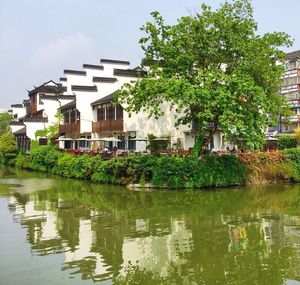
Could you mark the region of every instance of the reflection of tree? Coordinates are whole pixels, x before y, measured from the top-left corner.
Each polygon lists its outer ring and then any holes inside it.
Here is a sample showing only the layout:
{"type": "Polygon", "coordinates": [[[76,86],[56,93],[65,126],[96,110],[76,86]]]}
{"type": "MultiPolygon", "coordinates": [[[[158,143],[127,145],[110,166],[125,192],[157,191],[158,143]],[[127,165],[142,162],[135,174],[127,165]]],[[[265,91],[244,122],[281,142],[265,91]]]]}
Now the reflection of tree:
{"type": "Polygon", "coordinates": [[[33,251],[41,255],[64,253],[66,261],[62,268],[72,274],[80,274],[83,279],[102,280],[114,277],[114,284],[283,284],[285,278],[300,278],[300,274],[296,270],[298,266],[300,254],[296,248],[299,244],[297,227],[300,223],[299,213],[300,187],[296,186],[286,191],[276,191],[276,189],[254,189],[245,191],[227,190],[217,192],[183,191],[134,192],[121,188],[117,188],[57,178],[54,185],[49,190],[28,195],[13,194],[14,202],[10,206],[12,212],[27,230],[28,241],[31,245],[33,251]],[[55,219],[56,235],[45,237],[47,219],[52,215],[55,219]],[[34,205],[31,216],[21,215],[30,205],[34,205]],[[289,218],[285,215],[275,212],[277,210],[295,214],[289,218]],[[131,260],[133,265],[124,270],[131,260]]]}
{"type": "Polygon", "coordinates": [[[122,263],[123,263],[122,252],[123,239],[128,233],[128,223],[125,223],[113,216],[109,213],[104,211],[100,214],[92,219],[92,229],[95,233],[96,239],[91,249],[94,252],[101,253],[106,264],[108,264],[110,268],[109,271],[115,274],[115,273],[120,271],[122,263]]]}
{"type": "Polygon", "coordinates": [[[164,277],[160,277],[157,273],[152,273],[151,271],[147,271],[146,269],[141,268],[138,266],[129,265],[125,270],[125,275],[123,276],[119,276],[113,279],[113,284],[118,285],[130,285],[128,284],[136,285],[140,284],[147,285],[152,285],[173,284],[171,283],[166,283],[168,279],[164,277]]]}

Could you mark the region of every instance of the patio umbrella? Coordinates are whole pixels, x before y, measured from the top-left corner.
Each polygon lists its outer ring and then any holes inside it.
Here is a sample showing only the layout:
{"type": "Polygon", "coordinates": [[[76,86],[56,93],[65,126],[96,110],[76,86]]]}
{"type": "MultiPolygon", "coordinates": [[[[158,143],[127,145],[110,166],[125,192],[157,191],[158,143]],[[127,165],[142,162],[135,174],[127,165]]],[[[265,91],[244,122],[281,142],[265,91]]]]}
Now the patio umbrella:
{"type": "Polygon", "coordinates": [[[152,140],[159,141],[170,141],[170,139],[168,138],[156,138],[152,140]]]}
{"type": "Polygon", "coordinates": [[[58,138],[57,141],[72,141],[75,139],[69,138],[58,138]]]}
{"type": "Polygon", "coordinates": [[[111,142],[121,142],[121,140],[117,138],[113,137],[109,137],[105,138],[101,138],[100,141],[111,142]]]}
{"type": "Polygon", "coordinates": [[[129,140],[134,141],[143,141],[147,142],[149,140],[145,138],[134,138],[129,140]]]}
{"type": "Polygon", "coordinates": [[[76,141],[90,141],[92,139],[84,138],[78,138],[80,139],[76,139],[76,141]]]}
{"type": "Polygon", "coordinates": [[[268,138],[267,136],[265,140],[268,141],[278,141],[278,139],[277,138],[268,136],[268,138]]]}

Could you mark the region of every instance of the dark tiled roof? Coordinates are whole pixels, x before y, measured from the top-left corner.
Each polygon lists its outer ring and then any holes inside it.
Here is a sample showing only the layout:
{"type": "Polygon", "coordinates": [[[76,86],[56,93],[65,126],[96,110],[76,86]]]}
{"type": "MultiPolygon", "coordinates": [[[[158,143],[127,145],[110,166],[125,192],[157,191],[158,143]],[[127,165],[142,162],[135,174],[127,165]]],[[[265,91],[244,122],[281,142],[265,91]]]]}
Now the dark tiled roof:
{"type": "Polygon", "coordinates": [[[71,89],[73,90],[71,91],[81,91],[96,92],[97,90],[97,86],[90,86],[76,85],[72,85],[71,89]]]}
{"type": "Polygon", "coordinates": [[[109,83],[113,83],[117,81],[117,79],[112,77],[93,77],[93,82],[109,83]]]}
{"type": "Polygon", "coordinates": [[[128,69],[127,70],[125,69],[114,69],[114,75],[117,76],[134,77],[141,77],[147,73],[144,71],[128,69]]]}
{"type": "Polygon", "coordinates": [[[115,93],[112,93],[106,96],[91,103],[92,107],[93,106],[105,103],[110,102],[112,101],[115,93]]]}
{"type": "Polygon", "coordinates": [[[24,125],[22,121],[11,121],[9,124],[9,125],[16,126],[24,125]]]}
{"type": "Polygon", "coordinates": [[[130,62],[128,61],[117,60],[107,59],[101,59],[100,62],[103,63],[115,64],[124,65],[130,65],[130,62]]]}
{"type": "Polygon", "coordinates": [[[60,107],[60,110],[71,109],[72,108],[76,108],[76,100],[74,100],[60,107]]]}
{"type": "Polygon", "coordinates": [[[64,74],[77,75],[86,75],[86,71],[71,70],[65,69],[64,72],[64,74]]]}
{"type": "Polygon", "coordinates": [[[26,134],[26,127],[24,127],[20,129],[12,133],[15,135],[24,134],[26,134]]]}
{"type": "Polygon", "coordinates": [[[48,118],[38,118],[30,117],[26,117],[22,120],[25,122],[48,122],[48,118]]]}
{"type": "Polygon", "coordinates": [[[73,100],[77,97],[74,95],[42,95],[41,94],[40,99],[55,100],[62,99],[68,99],[73,100]]]}
{"type": "Polygon", "coordinates": [[[100,65],[87,64],[83,64],[83,68],[91,69],[104,70],[104,67],[100,65]]]}
{"type": "Polygon", "coordinates": [[[34,94],[37,93],[47,93],[56,94],[60,94],[66,91],[67,90],[66,87],[62,87],[62,86],[56,84],[56,86],[47,86],[46,84],[50,82],[48,82],[28,92],[28,94],[29,96],[34,94]]]}
{"type": "Polygon", "coordinates": [[[291,52],[286,54],[286,60],[294,60],[300,58],[300,50],[296,50],[298,51],[291,52]]]}
{"type": "Polygon", "coordinates": [[[23,104],[12,104],[11,107],[14,108],[23,108],[23,104]]]}
{"type": "Polygon", "coordinates": [[[67,80],[68,79],[64,77],[60,77],[59,80],[63,82],[66,82],[67,80]]]}

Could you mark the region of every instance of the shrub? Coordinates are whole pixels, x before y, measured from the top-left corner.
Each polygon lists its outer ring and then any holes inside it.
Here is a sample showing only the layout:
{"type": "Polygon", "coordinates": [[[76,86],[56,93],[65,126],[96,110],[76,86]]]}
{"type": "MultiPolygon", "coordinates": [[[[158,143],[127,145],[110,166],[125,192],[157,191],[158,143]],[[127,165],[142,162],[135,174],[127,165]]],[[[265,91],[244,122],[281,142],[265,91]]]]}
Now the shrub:
{"type": "Polygon", "coordinates": [[[295,149],[290,149],[283,151],[283,153],[286,159],[293,164],[294,168],[296,172],[295,182],[296,181],[300,181],[300,149],[298,148],[293,148],[295,149]]]}
{"type": "Polygon", "coordinates": [[[75,160],[75,156],[74,156],[70,154],[63,154],[58,160],[53,170],[53,173],[56,174],[69,178],[72,177],[72,173],[75,160]]]}
{"type": "Polygon", "coordinates": [[[93,157],[88,157],[87,155],[83,155],[75,158],[73,164],[73,166],[70,173],[71,177],[73,177],[88,180],[91,178],[93,172],[94,172],[95,163],[97,160],[101,160],[99,156],[93,157]]]}
{"type": "Polygon", "coordinates": [[[298,163],[300,163],[300,148],[292,148],[294,149],[290,149],[283,151],[283,153],[284,157],[290,161],[298,163]]]}
{"type": "Polygon", "coordinates": [[[296,137],[287,135],[283,135],[285,136],[279,136],[275,137],[278,139],[278,148],[279,150],[283,150],[292,148],[296,148],[297,146],[297,141],[296,137]]]}
{"type": "Polygon", "coordinates": [[[18,148],[15,139],[14,135],[10,132],[4,132],[0,137],[0,159],[4,164],[13,165],[15,164],[15,160],[18,154],[18,148]]]}
{"type": "Polygon", "coordinates": [[[277,152],[263,153],[259,152],[251,153],[243,153],[238,156],[234,155],[225,155],[221,156],[213,155],[208,155],[198,158],[190,156],[184,158],[173,156],[154,157],[149,155],[145,156],[135,156],[124,158],[117,158],[105,161],[101,160],[100,157],[79,156],[75,156],[57,151],[53,146],[41,146],[35,148],[31,151],[31,155],[26,155],[21,151],[15,159],[16,166],[40,171],[44,171],[70,178],[90,179],[95,182],[103,183],[120,184],[125,185],[131,183],[141,183],[139,184],[151,183],[157,187],[182,188],[197,188],[223,186],[239,185],[244,184],[246,180],[255,183],[261,183],[269,181],[287,180],[300,181],[300,149],[290,149],[283,152],[277,152]]]}
{"type": "Polygon", "coordinates": [[[245,168],[236,156],[232,155],[221,156],[209,155],[199,159],[192,157],[181,158],[177,157],[163,157],[158,159],[158,164],[153,170],[153,176],[152,183],[156,186],[167,186],[170,188],[198,188],[202,187],[225,186],[241,184],[244,180],[245,174],[245,168]]]}
{"type": "Polygon", "coordinates": [[[243,153],[239,154],[239,157],[242,163],[246,165],[263,165],[269,163],[279,163],[284,161],[285,159],[285,157],[283,153],[281,152],[275,151],[277,152],[253,152],[243,153]]]}
{"type": "Polygon", "coordinates": [[[96,165],[95,170],[91,177],[92,181],[102,183],[114,183],[115,181],[114,171],[113,166],[112,160],[108,161],[101,161],[96,165]]]}

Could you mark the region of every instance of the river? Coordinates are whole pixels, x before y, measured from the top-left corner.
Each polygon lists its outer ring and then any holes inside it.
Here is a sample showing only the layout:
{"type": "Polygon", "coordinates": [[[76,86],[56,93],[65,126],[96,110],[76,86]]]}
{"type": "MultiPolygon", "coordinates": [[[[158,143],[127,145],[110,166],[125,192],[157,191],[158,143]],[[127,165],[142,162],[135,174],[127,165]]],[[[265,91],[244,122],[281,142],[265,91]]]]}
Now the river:
{"type": "Polygon", "coordinates": [[[0,285],[69,284],[139,284],[143,285],[164,284],[264,284],[268,285],[279,284],[295,285],[300,283],[300,185],[284,185],[216,190],[190,191],[167,190],[159,191],[132,191],[122,187],[99,185],[77,180],[70,180],[24,171],[0,168],[0,285]]]}

